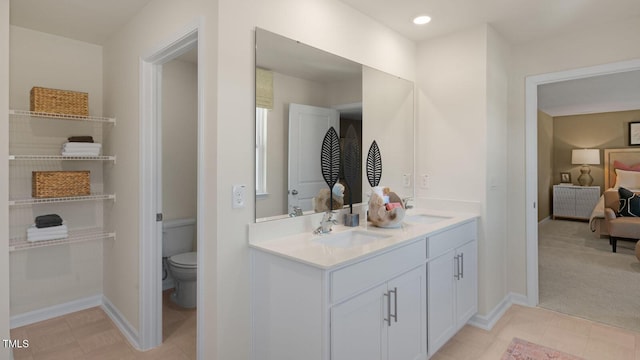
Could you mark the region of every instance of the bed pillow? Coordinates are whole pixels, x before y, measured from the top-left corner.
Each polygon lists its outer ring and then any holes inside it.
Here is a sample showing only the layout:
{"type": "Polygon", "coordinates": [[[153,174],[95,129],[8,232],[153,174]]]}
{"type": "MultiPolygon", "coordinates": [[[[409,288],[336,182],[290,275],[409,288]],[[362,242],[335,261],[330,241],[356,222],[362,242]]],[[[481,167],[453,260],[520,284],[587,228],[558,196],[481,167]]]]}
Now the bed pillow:
{"type": "Polygon", "coordinates": [[[619,169],[629,171],[633,171],[640,172],[640,163],[629,166],[617,160],[614,160],[614,164],[613,164],[615,169],[619,169]]]}
{"type": "Polygon", "coordinates": [[[618,188],[620,205],[618,215],[625,217],[640,217],[640,196],[633,192],[623,187],[618,188]]]}
{"type": "Polygon", "coordinates": [[[627,171],[619,169],[615,169],[616,177],[616,181],[615,188],[639,189],[640,189],[640,172],[636,171],[627,171]]]}

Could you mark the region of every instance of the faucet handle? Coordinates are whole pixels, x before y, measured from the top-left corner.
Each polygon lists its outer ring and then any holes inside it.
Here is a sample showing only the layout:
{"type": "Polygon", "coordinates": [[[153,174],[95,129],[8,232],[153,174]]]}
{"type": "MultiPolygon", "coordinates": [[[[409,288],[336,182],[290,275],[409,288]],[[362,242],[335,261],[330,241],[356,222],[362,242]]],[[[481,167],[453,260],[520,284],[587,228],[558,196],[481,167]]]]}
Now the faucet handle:
{"type": "Polygon", "coordinates": [[[403,198],[402,199],[403,205],[405,209],[410,209],[414,207],[411,205],[409,205],[409,201],[412,201],[413,199],[413,197],[405,197],[403,198]]]}

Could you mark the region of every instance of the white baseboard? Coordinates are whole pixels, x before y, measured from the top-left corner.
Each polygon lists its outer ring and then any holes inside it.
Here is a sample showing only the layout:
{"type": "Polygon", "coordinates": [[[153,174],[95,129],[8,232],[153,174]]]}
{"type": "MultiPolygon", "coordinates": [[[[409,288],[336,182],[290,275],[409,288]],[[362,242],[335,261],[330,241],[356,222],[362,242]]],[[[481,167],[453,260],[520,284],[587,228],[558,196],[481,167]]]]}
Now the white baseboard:
{"type": "Polygon", "coordinates": [[[548,216],[538,222],[538,224],[542,224],[546,222],[551,220],[551,216],[548,216]]]}
{"type": "Polygon", "coordinates": [[[97,295],[88,297],[49,307],[13,316],[11,316],[10,323],[10,327],[11,329],[31,324],[75,312],[102,305],[102,295],[97,295]]]}
{"type": "Polygon", "coordinates": [[[139,336],[138,332],[106,297],[102,296],[102,308],[105,312],[111,319],[134,348],[140,350],[141,348],[139,340],[139,336]]]}
{"type": "Polygon", "coordinates": [[[489,331],[490,331],[510,307],[515,304],[525,306],[529,306],[527,302],[527,297],[523,295],[514,293],[508,293],[496,307],[486,315],[475,315],[467,324],[489,331]]]}

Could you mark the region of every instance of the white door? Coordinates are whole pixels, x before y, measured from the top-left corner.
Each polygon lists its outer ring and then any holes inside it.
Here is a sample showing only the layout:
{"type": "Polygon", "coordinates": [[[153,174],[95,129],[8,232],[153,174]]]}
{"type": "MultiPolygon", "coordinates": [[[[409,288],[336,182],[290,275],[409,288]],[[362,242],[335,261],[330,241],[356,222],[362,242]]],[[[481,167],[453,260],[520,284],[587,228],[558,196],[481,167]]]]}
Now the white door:
{"type": "Polygon", "coordinates": [[[477,311],[477,258],[477,242],[473,241],[462,246],[457,249],[457,254],[460,260],[460,277],[456,282],[457,319],[458,328],[462,327],[477,311]]]}
{"type": "Polygon", "coordinates": [[[433,355],[440,347],[444,345],[455,332],[455,305],[456,307],[455,294],[454,263],[455,250],[451,250],[443,255],[429,262],[427,274],[429,291],[427,296],[428,312],[428,348],[429,354],[433,355]]]}
{"type": "Polygon", "coordinates": [[[387,299],[384,295],[387,291],[387,285],[383,284],[370,290],[347,301],[331,308],[331,333],[330,338],[331,360],[386,360],[387,330],[387,324],[383,320],[387,314],[387,299]]]}
{"type": "Polygon", "coordinates": [[[291,103],[289,107],[289,152],[288,157],[289,161],[288,168],[288,211],[292,211],[293,206],[298,206],[304,211],[313,210],[312,200],[321,188],[327,186],[322,176],[320,164],[320,158],[322,142],[327,130],[333,126],[339,135],[339,111],[332,109],[291,103]]]}
{"type": "Polygon", "coordinates": [[[426,358],[426,317],[426,269],[424,265],[398,277],[388,283],[388,290],[392,290],[392,311],[395,316],[388,329],[388,360],[417,360],[426,358]]]}

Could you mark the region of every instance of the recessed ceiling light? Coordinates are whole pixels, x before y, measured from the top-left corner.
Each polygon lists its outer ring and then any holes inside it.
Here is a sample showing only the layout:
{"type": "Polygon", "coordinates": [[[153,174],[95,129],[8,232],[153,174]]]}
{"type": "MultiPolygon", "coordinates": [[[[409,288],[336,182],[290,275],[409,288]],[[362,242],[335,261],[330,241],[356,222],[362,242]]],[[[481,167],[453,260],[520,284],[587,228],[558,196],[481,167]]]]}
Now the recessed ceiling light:
{"type": "Polygon", "coordinates": [[[428,23],[431,21],[431,17],[424,15],[420,15],[422,16],[417,16],[417,17],[413,19],[413,23],[417,25],[423,25],[428,23]]]}

